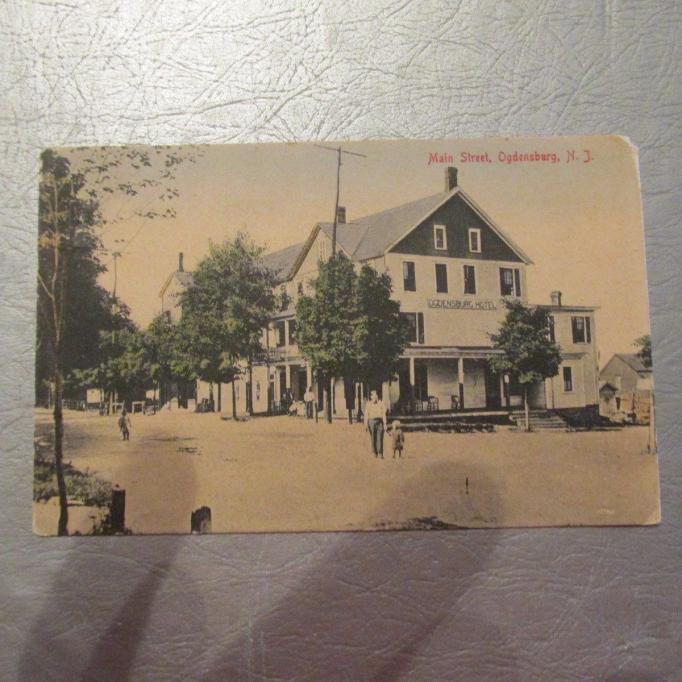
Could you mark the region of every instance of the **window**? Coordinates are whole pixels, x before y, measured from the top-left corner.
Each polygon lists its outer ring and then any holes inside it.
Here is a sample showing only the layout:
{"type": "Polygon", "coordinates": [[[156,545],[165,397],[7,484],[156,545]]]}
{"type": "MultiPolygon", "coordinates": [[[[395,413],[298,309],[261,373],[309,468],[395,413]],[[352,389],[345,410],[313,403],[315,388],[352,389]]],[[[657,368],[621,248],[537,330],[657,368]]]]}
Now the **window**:
{"type": "Polygon", "coordinates": [[[481,253],[481,233],[480,229],[476,228],[469,228],[468,232],[469,244],[469,251],[473,253],[481,253]]]}
{"type": "Polygon", "coordinates": [[[423,313],[400,313],[403,318],[408,322],[410,333],[408,337],[408,342],[412,343],[425,344],[424,324],[424,317],[423,313]]]}
{"type": "Polygon", "coordinates": [[[556,342],[555,327],[555,320],[553,316],[548,316],[548,332],[549,338],[551,342],[556,342]]]}
{"type": "Polygon", "coordinates": [[[286,345],[285,330],[285,325],[284,321],[279,321],[275,323],[275,335],[276,343],[277,347],[282,347],[286,345]]]}
{"type": "Polygon", "coordinates": [[[434,225],[434,248],[437,250],[447,250],[447,237],[446,230],[445,226],[441,225],[434,225]]]}
{"type": "Polygon", "coordinates": [[[515,296],[519,297],[521,295],[520,276],[520,270],[517,268],[500,268],[500,290],[502,296],[515,296]]]}
{"type": "Polygon", "coordinates": [[[403,264],[403,269],[404,291],[416,291],[415,263],[406,261],[403,264]]]}
{"type": "Polygon", "coordinates": [[[573,392],[572,372],[572,368],[567,366],[563,368],[563,372],[564,392],[573,392]]]}
{"type": "Polygon", "coordinates": [[[448,293],[447,264],[435,264],[436,288],[436,293],[448,293]]]}
{"type": "Polygon", "coordinates": [[[464,277],[464,294],[476,294],[476,283],[475,266],[469,265],[463,265],[464,277]]]}
{"type": "Polygon", "coordinates": [[[288,321],[289,345],[294,344],[296,335],[296,328],[297,324],[295,318],[288,321]]]}
{"type": "Polygon", "coordinates": [[[280,311],[284,311],[290,306],[291,300],[287,292],[286,285],[282,284],[280,288],[280,294],[279,299],[280,307],[280,311]]]}
{"type": "Polygon", "coordinates": [[[260,401],[260,394],[261,386],[260,381],[257,381],[256,384],[256,391],[255,393],[256,397],[256,401],[260,401]]]}
{"type": "Polygon", "coordinates": [[[572,319],[572,334],[574,343],[591,343],[591,331],[590,318],[585,316],[574,316],[572,319]]]}

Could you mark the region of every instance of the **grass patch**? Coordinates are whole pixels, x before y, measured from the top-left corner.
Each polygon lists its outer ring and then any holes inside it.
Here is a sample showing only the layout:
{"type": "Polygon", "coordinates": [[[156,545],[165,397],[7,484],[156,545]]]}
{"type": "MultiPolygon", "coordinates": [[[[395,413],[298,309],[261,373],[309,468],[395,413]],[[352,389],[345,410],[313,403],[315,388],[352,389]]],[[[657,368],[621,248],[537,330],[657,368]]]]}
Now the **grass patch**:
{"type": "MultiPolygon", "coordinates": [[[[77,469],[70,463],[64,463],[64,473],[67,495],[70,500],[77,500],[87,506],[108,507],[111,501],[112,488],[111,484],[98,478],[88,470],[82,471],[77,469]]],[[[46,501],[52,497],[58,496],[58,491],[52,447],[51,443],[39,438],[34,440],[34,468],[33,501],[46,501]]]]}

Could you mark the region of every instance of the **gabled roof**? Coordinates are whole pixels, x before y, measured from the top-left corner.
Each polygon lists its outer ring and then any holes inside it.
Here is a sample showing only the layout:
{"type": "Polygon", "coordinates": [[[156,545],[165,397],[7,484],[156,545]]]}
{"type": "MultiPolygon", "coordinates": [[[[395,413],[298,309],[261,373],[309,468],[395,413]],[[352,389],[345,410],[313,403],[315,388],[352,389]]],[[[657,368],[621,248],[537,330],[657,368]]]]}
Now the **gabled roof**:
{"type": "Polygon", "coordinates": [[[618,357],[635,371],[639,373],[652,373],[652,368],[645,366],[640,357],[636,354],[615,354],[615,357],[618,357]]]}
{"type": "Polygon", "coordinates": [[[600,392],[605,389],[609,389],[614,392],[616,392],[620,389],[615,384],[608,381],[603,380],[599,380],[599,390],[600,392]]]}
{"type": "Polygon", "coordinates": [[[299,256],[306,242],[302,242],[268,254],[263,256],[263,265],[274,274],[279,281],[284,281],[294,274],[291,271],[299,256]]]}
{"type": "Polygon", "coordinates": [[[178,280],[179,284],[184,288],[188,288],[193,282],[193,275],[191,272],[183,271],[175,271],[170,274],[163,285],[159,293],[159,297],[162,297],[165,293],[168,287],[174,278],[178,280]]]}
{"type": "MultiPolygon", "coordinates": [[[[353,261],[363,261],[382,256],[430,216],[447,201],[457,195],[527,264],[532,264],[531,260],[460,187],[455,187],[452,191],[439,193],[345,223],[337,224],[337,244],[353,261]]],[[[277,262],[281,259],[285,265],[279,267],[278,272],[283,280],[293,277],[314,242],[318,232],[322,231],[331,238],[333,230],[333,222],[321,222],[316,225],[305,242],[271,254],[265,258],[277,262]]]]}
{"type": "MultiPolygon", "coordinates": [[[[390,246],[407,234],[458,191],[454,190],[433,195],[373,214],[337,226],[337,241],[353,260],[363,261],[383,255],[390,246]]],[[[320,228],[331,237],[334,223],[319,223],[320,228]]]]}

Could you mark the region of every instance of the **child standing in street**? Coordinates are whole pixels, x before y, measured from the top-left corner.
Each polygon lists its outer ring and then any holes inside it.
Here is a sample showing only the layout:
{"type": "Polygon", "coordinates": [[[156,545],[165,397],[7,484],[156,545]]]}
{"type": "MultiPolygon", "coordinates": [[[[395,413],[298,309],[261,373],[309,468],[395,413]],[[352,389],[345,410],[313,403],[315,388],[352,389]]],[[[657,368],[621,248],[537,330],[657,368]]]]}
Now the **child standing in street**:
{"type": "Polygon", "coordinates": [[[399,420],[397,420],[392,423],[390,433],[393,451],[393,458],[396,458],[396,452],[401,459],[404,445],[404,434],[401,428],[401,424],[399,420]]]}
{"type": "Polygon", "coordinates": [[[123,441],[128,441],[130,437],[130,431],[131,421],[124,407],[118,421],[118,425],[122,435],[123,441]]]}

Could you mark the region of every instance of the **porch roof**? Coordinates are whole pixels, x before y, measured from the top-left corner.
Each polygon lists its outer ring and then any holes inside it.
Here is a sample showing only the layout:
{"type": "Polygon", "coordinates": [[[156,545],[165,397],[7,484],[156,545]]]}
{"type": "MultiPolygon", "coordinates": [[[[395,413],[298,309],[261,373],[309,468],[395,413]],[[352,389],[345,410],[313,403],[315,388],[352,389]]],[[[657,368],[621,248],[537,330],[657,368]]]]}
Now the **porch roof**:
{"type": "Polygon", "coordinates": [[[504,351],[487,346],[410,346],[403,351],[402,357],[406,358],[443,359],[455,359],[459,358],[474,359],[486,359],[496,355],[500,355],[504,351]]]}

